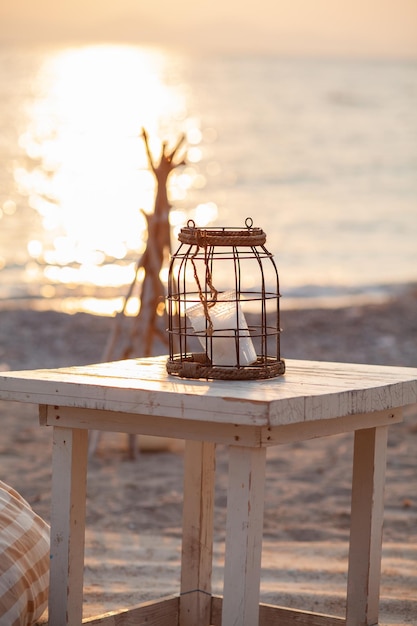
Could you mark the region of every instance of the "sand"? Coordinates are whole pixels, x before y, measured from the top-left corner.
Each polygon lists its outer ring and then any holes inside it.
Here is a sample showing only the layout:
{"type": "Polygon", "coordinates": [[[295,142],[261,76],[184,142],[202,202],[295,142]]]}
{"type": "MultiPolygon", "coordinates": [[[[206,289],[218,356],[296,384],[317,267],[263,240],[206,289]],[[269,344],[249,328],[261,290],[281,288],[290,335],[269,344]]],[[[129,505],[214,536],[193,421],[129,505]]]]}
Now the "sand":
{"type": "MultiPolygon", "coordinates": [[[[181,542],[182,482],[182,446],[161,440],[161,449],[152,449],[149,440],[141,440],[143,450],[135,461],[129,460],[127,435],[105,433],[100,439],[96,455],[89,462],[84,617],[122,608],[178,591],[181,542]]],[[[344,616],[345,604],[353,436],[343,435],[273,448],[268,451],[268,461],[261,597],[263,601],[299,609],[344,616]]],[[[284,357],[408,366],[417,367],[417,287],[411,286],[394,300],[382,303],[336,309],[284,310],[282,316],[282,352],[284,357]]],[[[404,422],[390,428],[387,474],[380,614],[380,625],[417,624],[417,405],[406,409],[404,422]]],[[[0,369],[27,369],[91,363],[100,360],[114,320],[80,313],[69,315],[52,311],[23,310],[9,306],[0,310],[0,369]]],[[[37,406],[0,402],[0,477],[19,491],[42,517],[49,519],[51,472],[51,431],[38,426],[37,406]]],[[[214,592],[221,593],[227,474],[227,453],[220,445],[217,452],[217,474],[215,528],[214,592]]]]}

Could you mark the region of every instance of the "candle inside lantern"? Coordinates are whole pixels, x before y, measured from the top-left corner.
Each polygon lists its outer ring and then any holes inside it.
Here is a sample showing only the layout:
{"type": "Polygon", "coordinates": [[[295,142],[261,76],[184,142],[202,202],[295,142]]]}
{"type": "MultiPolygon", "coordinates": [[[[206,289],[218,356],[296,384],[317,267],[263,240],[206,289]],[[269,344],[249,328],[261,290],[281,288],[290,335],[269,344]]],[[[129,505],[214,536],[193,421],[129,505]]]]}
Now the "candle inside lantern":
{"type": "Polygon", "coordinates": [[[256,361],[257,357],[249,331],[246,320],[235,292],[231,291],[218,294],[218,298],[215,304],[208,308],[209,319],[207,319],[203,305],[197,304],[187,309],[186,313],[195,332],[202,346],[207,352],[208,357],[213,365],[226,366],[248,365],[256,361]],[[211,321],[212,332],[209,331],[211,321]]]}

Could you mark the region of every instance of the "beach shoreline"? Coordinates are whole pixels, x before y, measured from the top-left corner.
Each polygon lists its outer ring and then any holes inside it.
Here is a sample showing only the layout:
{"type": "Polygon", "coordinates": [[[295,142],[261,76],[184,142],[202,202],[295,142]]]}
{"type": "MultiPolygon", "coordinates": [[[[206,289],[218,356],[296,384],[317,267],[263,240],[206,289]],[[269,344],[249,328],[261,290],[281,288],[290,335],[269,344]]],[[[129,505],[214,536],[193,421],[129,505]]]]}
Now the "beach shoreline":
{"type": "MultiPolygon", "coordinates": [[[[85,617],[113,610],[178,591],[180,554],[182,497],[182,446],[166,443],[157,449],[144,445],[136,461],[129,461],[127,435],[106,433],[100,439],[96,454],[89,462],[85,583],[85,617]]],[[[268,453],[268,472],[265,506],[262,601],[313,611],[344,616],[352,454],[352,436],[341,435],[272,448],[268,453]]],[[[286,358],[417,367],[417,289],[412,285],[402,296],[385,302],[334,309],[318,308],[282,311],[282,356],[286,358]]],[[[381,594],[381,626],[413,624],[417,613],[415,578],[417,569],[417,406],[407,407],[404,422],[391,428],[389,435],[381,594]]],[[[37,311],[0,308],[0,369],[11,370],[57,367],[99,362],[114,323],[113,318],[77,313],[70,315],[53,311],[37,311]]],[[[38,426],[37,406],[0,401],[0,477],[20,492],[44,519],[49,520],[51,472],[51,431],[38,426]]],[[[217,474],[215,528],[214,591],[220,594],[226,505],[227,453],[220,445],[217,451],[217,474]]]]}
{"type": "MultiPolygon", "coordinates": [[[[401,287],[395,295],[364,303],[355,299],[347,306],[345,302],[333,308],[328,300],[322,302],[321,306],[292,307],[283,299],[281,305],[281,356],[285,358],[409,366],[417,366],[417,282],[401,287]]],[[[0,303],[0,369],[7,370],[31,369],[86,364],[101,361],[106,345],[115,323],[115,317],[81,312],[67,313],[53,309],[40,307],[30,308],[30,302],[13,304],[13,300],[0,303]]]]}

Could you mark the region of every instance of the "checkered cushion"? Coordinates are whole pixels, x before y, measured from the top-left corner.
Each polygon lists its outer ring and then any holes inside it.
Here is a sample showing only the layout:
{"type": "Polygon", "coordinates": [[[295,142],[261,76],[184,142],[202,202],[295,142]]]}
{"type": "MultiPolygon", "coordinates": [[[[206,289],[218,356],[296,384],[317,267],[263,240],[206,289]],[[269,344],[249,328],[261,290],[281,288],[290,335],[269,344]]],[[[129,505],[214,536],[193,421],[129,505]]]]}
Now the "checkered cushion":
{"type": "Polygon", "coordinates": [[[25,500],[12,488],[0,481],[0,626],[28,626],[40,618],[47,605],[49,578],[49,526],[36,514],[25,500]]]}

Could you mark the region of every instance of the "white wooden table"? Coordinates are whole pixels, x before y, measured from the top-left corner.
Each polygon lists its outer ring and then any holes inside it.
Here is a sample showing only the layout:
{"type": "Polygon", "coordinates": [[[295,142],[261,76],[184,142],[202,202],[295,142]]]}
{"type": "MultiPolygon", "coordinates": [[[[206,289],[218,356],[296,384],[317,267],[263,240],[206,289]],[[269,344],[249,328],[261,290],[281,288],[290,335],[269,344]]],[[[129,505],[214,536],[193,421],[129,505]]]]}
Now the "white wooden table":
{"type": "Polygon", "coordinates": [[[285,376],[263,381],[199,381],[174,378],[166,374],[164,357],[59,369],[1,373],[0,398],[39,404],[41,425],[53,426],[53,454],[51,520],[51,570],[49,620],[51,626],[76,626],[82,622],[84,545],[88,429],[167,436],[186,440],[184,482],[183,539],[180,594],[144,604],[112,616],[83,620],[90,624],[151,624],[155,626],[241,626],[305,624],[324,626],[337,624],[353,626],[378,624],[384,481],[388,425],[402,421],[402,407],[417,402],[417,369],[287,360],[285,376]],[[354,431],[353,481],[346,620],[259,604],[266,447],[274,445],[354,431]],[[229,445],[229,476],[223,598],[211,595],[215,459],[216,442],[229,445]]]}

